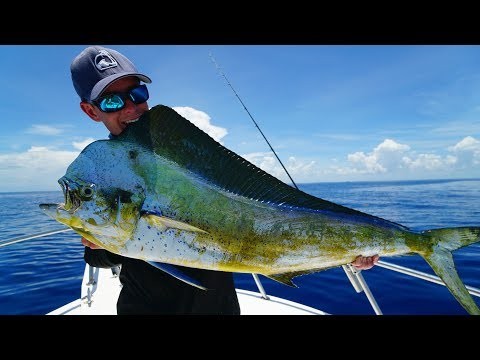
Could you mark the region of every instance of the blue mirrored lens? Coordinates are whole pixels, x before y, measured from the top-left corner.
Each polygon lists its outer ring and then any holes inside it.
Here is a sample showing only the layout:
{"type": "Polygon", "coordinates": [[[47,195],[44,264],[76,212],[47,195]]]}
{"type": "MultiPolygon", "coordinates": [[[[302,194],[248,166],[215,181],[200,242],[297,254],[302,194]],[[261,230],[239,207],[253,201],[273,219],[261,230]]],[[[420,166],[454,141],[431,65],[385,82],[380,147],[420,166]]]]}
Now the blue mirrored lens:
{"type": "Polygon", "coordinates": [[[112,94],[108,96],[101,99],[98,105],[99,105],[100,109],[104,111],[109,112],[117,111],[121,109],[125,106],[125,102],[122,98],[122,97],[116,94],[112,94]]]}
{"type": "Polygon", "coordinates": [[[108,94],[98,99],[95,103],[102,111],[107,112],[113,112],[118,111],[124,108],[127,97],[135,104],[140,104],[145,102],[149,99],[149,95],[148,90],[145,84],[136,87],[125,93],[114,93],[108,94]]]}
{"type": "Polygon", "coordinates": [[[136,104],[140,104],[147,101],[149,98],[149,94],[146,85],[141,85],[129,91],[129,96],[132,101],[136,104]]]}

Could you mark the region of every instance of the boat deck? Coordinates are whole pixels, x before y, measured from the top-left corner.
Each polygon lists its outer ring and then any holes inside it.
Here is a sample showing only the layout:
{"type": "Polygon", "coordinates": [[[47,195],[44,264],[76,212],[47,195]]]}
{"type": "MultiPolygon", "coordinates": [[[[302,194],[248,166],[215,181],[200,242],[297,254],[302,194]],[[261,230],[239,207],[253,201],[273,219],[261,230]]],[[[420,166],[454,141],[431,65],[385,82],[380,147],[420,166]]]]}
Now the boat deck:
{"type": "MultiPolygon", "coordinates": [[[[121,288],[121,284],[117,275],[111,269],[90,268],[87,264],[82,284],[81,298],[73,301],[61,307],[50,312],[46,315],[116,315],[116,304],[121,288]]],[[[329,315],[326,313],[314,308],[284,299],[269,295],[265,298],[258,292],[237,289],[237,294],[240,306],[241,315],[329,315]]]]}

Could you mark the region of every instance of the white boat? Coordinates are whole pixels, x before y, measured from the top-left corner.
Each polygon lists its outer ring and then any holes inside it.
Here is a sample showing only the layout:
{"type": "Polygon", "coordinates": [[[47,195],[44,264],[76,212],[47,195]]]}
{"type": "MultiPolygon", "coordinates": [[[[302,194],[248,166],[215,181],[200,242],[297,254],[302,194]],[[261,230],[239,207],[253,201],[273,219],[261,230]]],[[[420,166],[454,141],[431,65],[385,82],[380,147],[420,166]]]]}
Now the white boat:
{"type": "MultiPolygon", "coordinates": [[[[45,315],[116,315],[116,303],[122,286],[119,279],[120,268],[97,268],[86,264],[81,285],[81,294],[80,298],[61,306],[45,315]]],[[[330,315],[328,312],[296,302],[267,294],[262,285],[258,275],[252,274],[258,288],[257,292],[237,288],[236,290],[240,306],[241,315],[330,315]]],[[[383,314],[362,275],[360,271],[349,265],[343,266],[346,275],[357,293],[365,293],[375,314],[379,315],[383,314]]],[[[380,260],[376,265],[381,267],[413,277],[445,286],[442,280],[436,276],[380,260]]],[[[69,228],[60,230],[46,232],[5,241],[0,246],[1,247],[32,239],[69,231],[73,230],[69,228]]],[[[480,297],[480,289],[466,285],[467,289],[473,296],[480,297]]]]}
{"type": "MultiPolygon", "coordinates": [[[[118,275],[120,270],[90,267],[87,263],[85,268],[80,298],[50,312],[46,315],[116,315],[116,303],[121,289],[121,285],[118,275]]],[[[264,297],[261,293],[239,289],[237,289],[237,293],[242,315],[326,315],[323,311],[301,304],[284,299],[272,296],[264,297]]]]}

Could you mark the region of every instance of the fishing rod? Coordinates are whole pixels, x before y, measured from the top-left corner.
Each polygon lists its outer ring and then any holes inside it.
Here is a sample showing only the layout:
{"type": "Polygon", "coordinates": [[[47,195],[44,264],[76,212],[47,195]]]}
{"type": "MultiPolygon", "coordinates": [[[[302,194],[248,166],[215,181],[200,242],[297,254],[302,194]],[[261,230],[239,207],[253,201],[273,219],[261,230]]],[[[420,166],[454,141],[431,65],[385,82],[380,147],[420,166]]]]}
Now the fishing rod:
{"type": "Polygon", "coordinates": [[[216,67],[218,71],[224,78],[234,93],[237,98],[240,102],[247,113],[259,131],[275,156],[283,168],[290,179],[295,188],[299,189],[298,187],[290,175],[288,171],[278,156],[268,140],[250,113],[238,94],[237,93],[233,87],[223,71],[221,71],[221,70],[211,53],[209,53],[209,55],[212,61],[216,67]]]}
{"type": "MultiPolygon", "coordinates": [[[[342,266],[347,276],[357,293],[364,292],[377,315],[381,315],[382,313],[368,286],[359,270],[356,270],[351,264],[343,265],[342,266]]],[[[217,70],[223,77],[253,122],[267,143],[273,153],[290,179],[295,188],[299,190],[299,189],[273,148],[253,117],[250,113],[238,94],[214,58],[210,51],[209,55],[217,70]]],[[[252,274],[264,298],[268,298],[256,274],[252,274]]]]}

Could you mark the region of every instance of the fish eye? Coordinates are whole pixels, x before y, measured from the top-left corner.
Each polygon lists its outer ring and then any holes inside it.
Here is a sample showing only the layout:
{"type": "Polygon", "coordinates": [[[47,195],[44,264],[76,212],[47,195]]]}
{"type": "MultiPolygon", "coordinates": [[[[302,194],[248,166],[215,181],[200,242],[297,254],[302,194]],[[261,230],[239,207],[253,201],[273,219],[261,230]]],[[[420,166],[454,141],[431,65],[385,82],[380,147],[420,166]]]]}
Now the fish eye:
{"type": "Polygon", "coordinates": [[[85,198],[90,198],[93,196],[94,192],[93,185],[89,185],[91,186],[83,186],[80,190],[80,195],[85,198]]]}

